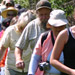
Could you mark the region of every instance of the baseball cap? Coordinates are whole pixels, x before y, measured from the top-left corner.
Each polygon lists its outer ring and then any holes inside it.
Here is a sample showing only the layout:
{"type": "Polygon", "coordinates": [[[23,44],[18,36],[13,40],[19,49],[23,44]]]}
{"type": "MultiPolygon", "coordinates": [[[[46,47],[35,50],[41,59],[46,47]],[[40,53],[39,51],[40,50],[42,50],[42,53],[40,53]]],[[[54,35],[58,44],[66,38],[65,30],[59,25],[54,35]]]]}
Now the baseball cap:
{"type": "Polygon", "coordinates": [[[63,10],[59,9],[57,9],[53,10],[50,14],[50,17],[48,21],[49,24],[55,27],[63,26],[64,25],[68,24],[68,20],[66,19],[65,12],[63,10]]]}
{"type": "Polygon", "coordinates": [[[51,10],[52,10],[51,5],[51,3],[49,1],[45,0],[41,0],[37,3],[36,7],[36,11],[42,8],[47,8],[51,10]]]}

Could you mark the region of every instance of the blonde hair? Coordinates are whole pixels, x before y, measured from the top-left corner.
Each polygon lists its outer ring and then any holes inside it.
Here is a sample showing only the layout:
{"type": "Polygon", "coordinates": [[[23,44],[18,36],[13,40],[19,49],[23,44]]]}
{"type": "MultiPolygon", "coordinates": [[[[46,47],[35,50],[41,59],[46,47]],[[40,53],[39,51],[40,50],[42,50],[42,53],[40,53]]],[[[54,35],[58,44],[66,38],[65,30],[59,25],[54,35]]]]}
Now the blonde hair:
{"type": "Polygon", "coordinates": [[[19,29],[25,27],[28,23],[34,19],[35,19],[35,17],[34,13],[31,12],[33,11],[28,10],[27,12],[23,12],[18,19],[17,24],[17,26],[19,29]]]}

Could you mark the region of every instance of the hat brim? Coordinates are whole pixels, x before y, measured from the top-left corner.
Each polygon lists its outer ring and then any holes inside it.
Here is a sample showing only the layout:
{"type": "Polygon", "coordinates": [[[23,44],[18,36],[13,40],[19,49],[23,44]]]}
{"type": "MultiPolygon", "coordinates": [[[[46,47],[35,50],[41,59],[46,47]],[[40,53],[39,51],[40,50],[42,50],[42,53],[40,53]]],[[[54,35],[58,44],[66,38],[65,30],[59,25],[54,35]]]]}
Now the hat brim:
{"type": "Polygon", "coordinates": [[[60,20],[62,19],[55,20],[53,19],[49,19],[48,22],[51,26],[57,27],[66,25],[67,23],[68,25],[68,21],[69,20],[65,19],[60,20]]]}
{"type": "Polygon", "coordinates": [[[38,8],[37,7],[36,11],[43,8],[47,8],[51,10],[53,9],[51,8],[46,6],[42,6],[38,8]]]}
{"type": "Polygon", "coordinates": [[[15,9],[7,9],[5,10],[1,13],[1,14],[3,18],[7,18],[7,12],[12,11],[14,11],[17,15],[18,11],[15,9]]]}

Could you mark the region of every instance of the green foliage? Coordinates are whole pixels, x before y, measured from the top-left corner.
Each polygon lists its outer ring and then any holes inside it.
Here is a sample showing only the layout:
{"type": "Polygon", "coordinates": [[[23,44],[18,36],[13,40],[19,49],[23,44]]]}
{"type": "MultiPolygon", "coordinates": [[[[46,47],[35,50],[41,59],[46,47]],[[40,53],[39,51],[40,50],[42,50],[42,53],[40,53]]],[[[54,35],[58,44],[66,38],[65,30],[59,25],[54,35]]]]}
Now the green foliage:
{"type": "Polygon", "coordinates": [[[17,3],[20,4],[22,7],[29,8],[29,1],[27,0],[14,0],[17,5],[17,3]]]}
{"type": "MultiPolygon", "coordinates": [[[[72,14],[73,10],[73,5],[71,4],[67,4],[72,0],[48,0],[51,4],[53,9],[61,9],[65,11],[66,12],[66,16],[70,16],[72,14]]],[[[20,4],[21,6],[29,9],[30,7],[30,3],[28,2],[31,0],[13,0],[16,1],[14,2],[20,4]]],[[[34,1],[31,3],[35,3],[38,1],[36,0],[32,0],[30,1],[34,1]]],[[[34,5],[34,9],[35,7],[36,4],[34,5]]]]}
{"type": "Polygon", "coordinates": [[[65,11],[66,12],[66,16],[67,16],[71,15],[73,10],[73,7],[70,3],[68,6],[68,3],[72,0],[49,0],[52,6],[52,8],[57,9],[61,9],[65,11]]]}

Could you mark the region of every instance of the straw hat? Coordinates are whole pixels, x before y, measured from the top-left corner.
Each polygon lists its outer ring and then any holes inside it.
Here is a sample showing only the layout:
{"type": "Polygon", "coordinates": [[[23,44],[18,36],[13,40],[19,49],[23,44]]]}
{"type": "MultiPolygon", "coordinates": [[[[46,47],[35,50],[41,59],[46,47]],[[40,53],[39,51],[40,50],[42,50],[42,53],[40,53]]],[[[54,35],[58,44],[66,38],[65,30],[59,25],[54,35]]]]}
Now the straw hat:
{"type": "Polygon", "coordinates": [[[5,10],[3,11],[2,12],[1,14],[3,18],[7,18],[7,13],[10,11],[16,12],[15,13],[16,16],[18,12],[18,10],[13,7],[10,7],[5,10]]]}

